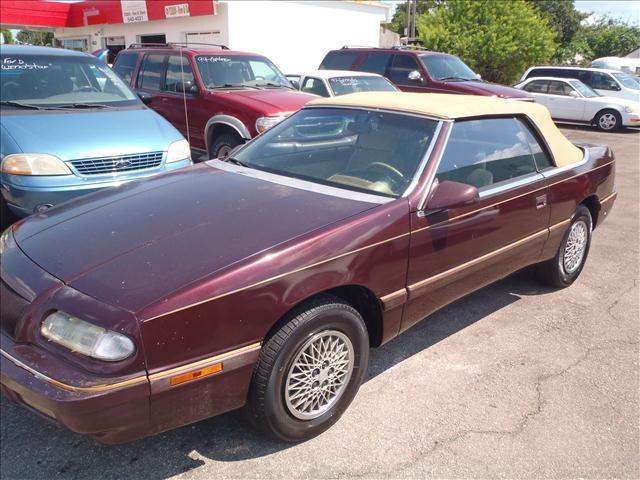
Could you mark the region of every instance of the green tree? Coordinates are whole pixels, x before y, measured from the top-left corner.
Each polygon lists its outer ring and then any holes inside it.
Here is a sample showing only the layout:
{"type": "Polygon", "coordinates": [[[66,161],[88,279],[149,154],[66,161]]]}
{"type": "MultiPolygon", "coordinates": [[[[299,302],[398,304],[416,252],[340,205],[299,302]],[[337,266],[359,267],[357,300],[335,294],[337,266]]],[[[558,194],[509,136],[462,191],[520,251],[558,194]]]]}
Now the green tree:
{"type": "Polygon", "coordinates": [[[608,18],[602,18],[590,25],[583,25],[577,37],[578,40],[586,46],[585,51],[580,53],[589,61],[598,58],[609,56],[624,56],[636,49],[640,46],[640,27],[627,24],[621,21],[608,18]]]}
{"type": "MultiPolygon", "coordinates": [[[[407,25],[407,7],[408,1],[406,2],[397,4],[395,12],[390,23],[386,24],[387,28],[403,36],[405,35],[405,29],[407,25]]],[[[416,15],[420,15],[426,13],[437,5],[443,2],[443,0],[417,0],[416,5],[416,15]]],[[[417,22],[416,24],[416,29],[419,34],[417,22]]]]}
{"type": "Polygon", "coordinates": [[[53,45],[54,36],[52,32],[48,32],[31,30],[21,30],[17,35],[17,40],[22,43],[34,45],[41,45],[45,46],[49,45],[53,45]]]}
{"type": "Polygon", "coordinates": [[[7,44],[11,44],[13,40],[13,37],[11,31],[6,29],[0,29],[0,33],[4,38],[4,43],[7,44]]]}
{"type": "Polygon", "coordinates": [[[526,68],[534,64],[548,62],[555,51],[557,46],[554,40],[555,34],[546,21],[539,16],[532,5],[524,0],[500,1],[448,0],[447,2],[418,17],[417,23],[419,27],[420,37],[426,47],[433,50],[451,53],[459,56],[487,80],[508,84],[515,82],[526,68]]]}
{"type": "Polygon", "coordinates": [[[580,28],[582,21],[590,14],[577,11],[574,5],[574,0],[526,0],[533,5],[542,18],[546,19],[551,27],[556,33],[556,41],[560,47],[565,47],[569,45],[580,28]]]}

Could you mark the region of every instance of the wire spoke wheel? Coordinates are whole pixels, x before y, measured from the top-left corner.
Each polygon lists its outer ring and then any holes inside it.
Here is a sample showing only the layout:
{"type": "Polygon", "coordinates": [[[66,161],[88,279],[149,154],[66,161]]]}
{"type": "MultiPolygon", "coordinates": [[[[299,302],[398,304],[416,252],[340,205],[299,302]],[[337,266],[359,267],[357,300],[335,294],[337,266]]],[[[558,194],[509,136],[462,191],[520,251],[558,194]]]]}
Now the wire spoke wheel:
{"type": "Polygon", "coordinates": [[[588,225],[583,221],[581,220],[574,223],[571,227],[566,243],[563,255],[563,263],[565,271],[570,274],[574,272],[578,269],[582,262],[586,249],[588,237],[588,225]]]}
{"type": "Polygon", "coordinates": [[[288,410],[295,417],[301,420],[311,420],[320,416],[336,404],[344,392],[353,372],[354,360],[354,348],[350,339],[344,333],[334,330],[325,330],[314,335],[304,343],[294,358],[286,378],[285,389],[285,402],[288,410]]]}

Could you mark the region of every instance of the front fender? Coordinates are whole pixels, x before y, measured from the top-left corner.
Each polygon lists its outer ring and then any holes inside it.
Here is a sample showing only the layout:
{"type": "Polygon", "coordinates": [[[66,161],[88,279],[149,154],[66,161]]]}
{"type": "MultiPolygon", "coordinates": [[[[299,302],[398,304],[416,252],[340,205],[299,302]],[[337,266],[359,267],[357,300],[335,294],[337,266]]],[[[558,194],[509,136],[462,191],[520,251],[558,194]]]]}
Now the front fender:
{"type": "Polygon", "coordinates": [[[251,135],[249,130],[245,124],[239,119],[231,115],[220,114],[212,117],[207,121],[204,132],[207,149],[209,149],[209,133],[212,128],[217,125],[224,125],[229,127],[238,133],[239,136],[245,140],[251,139],[251,135]]]}

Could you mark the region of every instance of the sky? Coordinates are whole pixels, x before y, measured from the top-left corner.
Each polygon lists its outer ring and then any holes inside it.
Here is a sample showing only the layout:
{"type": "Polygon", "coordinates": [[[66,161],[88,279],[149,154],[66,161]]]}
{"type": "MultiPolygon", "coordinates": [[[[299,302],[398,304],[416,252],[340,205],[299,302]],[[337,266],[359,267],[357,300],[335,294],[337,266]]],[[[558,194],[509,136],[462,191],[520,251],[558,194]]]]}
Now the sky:
{"type": "MultiPolygon", "coordinates": [[[[607,15],[613,18],[621,20],[630,23],[640,25],[640,0],[575,0],[574,4],[577,10],[584,12],[592,12],[596,15],[607,15]]],[[[391,3],[394,7],[404,2],[404,0],[387,0],[383,3],[391,3]]]]}
{"type": "Polygon", "coordinates": [[[640,1],[627,1],[587,0],[576,0],[574,3],[577,10],[584,12],[593,12],[597,15],[605,15],[634,24],[640,25],[640,1]]]}

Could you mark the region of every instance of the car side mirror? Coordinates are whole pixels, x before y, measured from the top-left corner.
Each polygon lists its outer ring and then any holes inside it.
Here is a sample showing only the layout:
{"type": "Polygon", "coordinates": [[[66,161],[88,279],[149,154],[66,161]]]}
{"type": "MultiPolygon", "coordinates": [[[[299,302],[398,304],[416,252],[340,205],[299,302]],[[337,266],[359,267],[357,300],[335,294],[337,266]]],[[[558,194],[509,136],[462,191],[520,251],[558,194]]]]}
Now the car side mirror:
{"type": "Polygon", "coordinates": [[[417,70],[414,70],[408,73],[408,80],[416,82],[422,82],[423,80],[422,74],[417,70]]]}
{"type": "Polygon", "coordinates": [[[194,82],[188,81],[184,81],[186,82],[178,82],[175,87],[177,92],[180,93],[184,93],[194,95],[198,94],[199,92],[198,86],[193,83],[194,82]]]}
{"type": "Polygon", "coordinates": [[[150,94],[142,91],[137,93],[140,99],[145,105],[149,105],[152,101],[153,100],[153,96],[150,94]]]}
{"type": "Polygon", "coordinates": [[[441,210],[458,207],[471,204],[475,202],[479,199],[479,193],[477,187],[471,185],[453,181],[443,181],[442,183],[438,183],[433,190],[431,195],[427,203],[427,210],[441,210]]]}
{"type": "Polygon", "coordinates": [[[579,96],[578,92],[574,91],[570,91],[569,94],[569,96],[575,98],[579,98],[579,96]]]}

